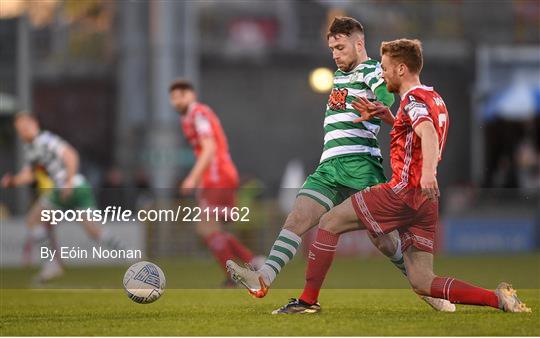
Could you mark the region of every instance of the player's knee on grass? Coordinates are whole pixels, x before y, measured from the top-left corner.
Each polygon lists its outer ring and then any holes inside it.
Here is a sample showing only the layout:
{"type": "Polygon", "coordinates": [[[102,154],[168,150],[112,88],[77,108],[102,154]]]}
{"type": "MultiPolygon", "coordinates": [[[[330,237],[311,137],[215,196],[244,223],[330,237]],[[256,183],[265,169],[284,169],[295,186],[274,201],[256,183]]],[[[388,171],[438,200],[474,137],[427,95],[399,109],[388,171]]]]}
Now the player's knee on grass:
{"type": "Polygon", "coordinates": [[[407,277],[412,288],[415,293],[426,296],[430,296],[431,290],[431,286],[434,276],[431,274],[426,272],[420,271],[417,269],[412,268],[407,270],[407,277]]]}
{"type": "Polygon", "coordinates": [[[420,295],[430,295],[432,282],[435,277],[433,270],[433,254],[419,249],[411,245],[403,252],[407,273],[407,277],[413,290],[420,295]]]}

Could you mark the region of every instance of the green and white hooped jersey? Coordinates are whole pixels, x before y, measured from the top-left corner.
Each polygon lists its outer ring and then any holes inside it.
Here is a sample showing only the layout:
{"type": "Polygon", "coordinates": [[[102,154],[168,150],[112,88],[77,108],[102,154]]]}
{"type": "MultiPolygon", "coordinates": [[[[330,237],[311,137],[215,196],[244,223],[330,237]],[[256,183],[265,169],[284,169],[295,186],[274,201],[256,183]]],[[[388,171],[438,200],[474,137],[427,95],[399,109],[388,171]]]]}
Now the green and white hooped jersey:
{"type": "MultiPolygon", "coordinates": [[[[62,152],[67,145],[66,141],[54,134],[48,131],[42,131],[36,136],[32,142],[28,144],[24,144],[23,148],[25,156],[25,164],[32,166],[30,167],[40,166],[44,168],[47,174],[53,181],[56,188],[63,188],[67,174],[64,162],[61,156],[62,152]]],[[[85,182],[84,176],[80,174],[76,174],[73,179],[73,184],[75,188],[85,182]]]]}
{"type": "Polygon", "coordinates": [[[370,100],[376,100],[374,92],[377,87],[384,83],[380,64],[377,60],[368,59],[349,72],[344,72],[338,69],[334,75],[334,82],[332,91],[329,97],[324,120],[324,130],[325,134],[323,151],[320,161],[321,163],[331,158],[353,154],[366,154],[376,157],[381,157],[381,152],[376,138],[380,128],[381,120],[376,118],[360,123],[351,122],[359,116],[351,104],[357,97],[364,97],[370,100]]]}

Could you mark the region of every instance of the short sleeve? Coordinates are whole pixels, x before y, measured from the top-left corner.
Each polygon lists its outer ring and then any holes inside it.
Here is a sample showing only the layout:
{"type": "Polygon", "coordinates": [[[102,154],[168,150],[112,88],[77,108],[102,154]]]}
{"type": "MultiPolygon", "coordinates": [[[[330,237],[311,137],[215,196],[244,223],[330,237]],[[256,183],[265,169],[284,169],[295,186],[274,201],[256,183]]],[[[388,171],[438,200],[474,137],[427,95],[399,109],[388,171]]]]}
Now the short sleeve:
{"type": "Polygon", "coordinates": [[[56,135],[54,135],[50,133],[46,133],[41,135],[39,140],[40,146],[46,148],[48,151],[60,156],[67,144],[63,139],[56,135]]]}
{"type": "Polygon", "coordinates": [[[196,115],[194,119],[194,123],[196,131],[199,136],[211,136],[212,134],[212,129],[211,124],[208,118],[201,113],[196,114],[196,115]]]}
{"type": "Polygon", "coordinates": [[[374,68],[370,68],[371,71],[364,75],[364,81],[369,87],[374,93],[376,88],[377,88],[384,83],[384,79],[382,77],[382,71],[381,64],[377,63],[374,68]]]}
{"type": "Polygon", "coordinates": [[[408,95],[409,102],[404,108],[405,113],[409,116],[413,127],[414,128],[420,123],[424,121],[429,121],[433,122],[429,112],[429,108],[427,104],[418,98],[412,95],[408,95]]]}

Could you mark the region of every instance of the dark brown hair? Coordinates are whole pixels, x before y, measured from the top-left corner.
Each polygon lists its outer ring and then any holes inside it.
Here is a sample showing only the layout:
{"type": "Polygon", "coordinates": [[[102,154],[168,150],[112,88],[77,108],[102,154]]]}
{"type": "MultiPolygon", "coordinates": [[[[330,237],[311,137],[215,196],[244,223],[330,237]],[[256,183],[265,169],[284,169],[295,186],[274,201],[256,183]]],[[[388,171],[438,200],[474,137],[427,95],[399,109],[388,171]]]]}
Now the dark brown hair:
{"type": "Polygon", "coordinates": [[[384,42],[381,43],[381,55],[387,55],[395,59],[400,63],[404,63],[409,69],[412,73],[419,74],[422,69],[423,65],[422,46],[420,41],[416,39],[412,40],[408,39],[399,39],[394,41],[384,42]]]}
{"type": "Polygon", "coordinates": [[[194,91],[194,87],[192,83],[189,81],[185,79],[176,79],[170,84],[169,89],[169,93],[175,90],[189,90],[194,91]]]}
{"type": "Polygon", "coordinates": [[[350,37],[353,33],[357,33],[364,34],[364,30],[362,24],[355,19],[350,17],[336,17],[330,26],[327,33],[327,39],[332,36],[334,37],[339,34],[343,34],[350,37]]]}

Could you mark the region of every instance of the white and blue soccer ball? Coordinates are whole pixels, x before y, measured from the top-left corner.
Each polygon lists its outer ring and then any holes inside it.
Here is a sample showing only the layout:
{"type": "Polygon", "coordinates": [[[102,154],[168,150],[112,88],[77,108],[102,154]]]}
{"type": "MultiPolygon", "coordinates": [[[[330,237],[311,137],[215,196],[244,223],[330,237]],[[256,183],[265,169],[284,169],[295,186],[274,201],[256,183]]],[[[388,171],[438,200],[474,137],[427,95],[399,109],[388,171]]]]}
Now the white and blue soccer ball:
{"type": "Polygon", "coordinates": [[[151,303],[160,298],[164,291],[166,283],[165,275],[161,269],[156,265],[150,262],[145,261],[141,261],[130,266],[124,275],[123,284],[129,298],[135,302],[143,304],[151,303]]]}

